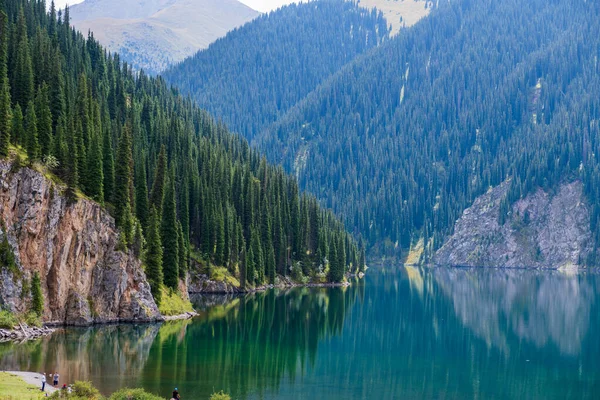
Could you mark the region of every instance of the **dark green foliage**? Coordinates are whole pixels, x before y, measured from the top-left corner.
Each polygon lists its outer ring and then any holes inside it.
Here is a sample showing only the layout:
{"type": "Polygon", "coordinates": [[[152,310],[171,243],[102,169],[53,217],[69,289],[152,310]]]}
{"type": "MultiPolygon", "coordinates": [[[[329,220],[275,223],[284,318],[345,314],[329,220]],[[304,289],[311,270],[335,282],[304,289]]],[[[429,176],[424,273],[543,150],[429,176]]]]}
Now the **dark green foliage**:
{"type": "MultiPolygon", "coordinates": [[[[122,228],[130,223],[132,217],[131,212],[131,202],[130,204],[131,195],[130,190],[132,177],[131,162],[132,158],[131,141],[131,129],[128,123],[124,128],[119,141],[117,156],[117,162],[115,170],[115,185],[113,199],[115,210],[115,219],[117,226],[122,228]]],[[[125,231],[126,236],[129,234],[125,231]]]]}
{"type": "Polygon", "coordinates": [[[182,226],[178,220],[177,227],[178,249],[179,268],[178,269],[180,279],[185,279],[187,273],[188,267],[188,248],[182,226]]]}
{"type": "Polygon", "coordinates": [[[136,194],[135,198],[136,202],[136,216],[142,227],[146,228],[148,223],[149,208],[148,199],[148,192],[146,180],[146,169],[144,163],[141,163],[138,168],[135,182],[136,194]]]}
{"type": "Polygon", "coordinates": [[[360,8],[353,2],[335,0],[289,5],[271,13],[266,13],[214,43],[210,47],[163,73],[168,81],[194,97],[200,105],[224,120],[233,130],[250,139],[288,110],[330,76],[355,57],[387,39],[387,25],[381,14],[360,8]]]}
{"type": "Polygon", "coordinates": [[[27,106],[25,118],[25,147],[29,156],[32,161],[40,160],[40,148],[38,139],[37,118],[33,101],[30,101],[27,106]]]}
{"type": "Polygon", "coordinates": [[[14,69],[9,76],[13,83],[10,88],[13,90],[12,101],[21,105],[21,109],[26,109],[30,101],[32,101],[34,96],[34,92],[33,71],[25,17],[23,9],[20,10],[16,27],[16,36],[15,53],[13,56],[15,60],[14,65],[14,69]]]}
{"type": "Polygon", "coordinates": [[[163,210],[161,228],[161,238],[163,246],[163,260],[164,282],[166,286],[172,289],[177,289],[178,285],[179,271],[179,246],[177,225],[176,212],[175,191],[174,174],[167,181],[163,204],[163,210]]]}
{"type": "Polygon", "coordinates": [[[7,60],[8,37],[9,37],[7,15],[0,9],[0,156],[4,156],[8,155],[8,147],[10,142],[11,130],[11,103],[9,82],[7,74],[7,60]]]}
{"type": "Polygon", "coordinates": [[[100,139],[95,133],[90,140],[90,148],[87,160],[87,166],[86,193],[93,199],[101,203],[104,201],[104,174],[102,149],[100,139]]]}
{"type": "Polygon", "coordinates": [[[13,251],[8,241],[7,234],[3,231],[3,237],[0,243],[0,268],[6,269],[11,272],[15,275],[19,275],[19,271],[13,251]]]}
{"type": "Polygon", "coordinates": [[[41,316],[43,312],[44,302],[39,273],[36,271],[33,275],[31,282],[32,309],[32,311],[36,313],[37,316],[41,316]]]}
{"type": "Polygon", "coordinates": [[[35,101],[35,111],[37,119],[37,135],[40,147],[40,152],[42,156],[46,156],[52,154],[53,146],[52,117],[49,105],[48,87],[44,82],[38,90],[35,101]]]}
{"type": "Polygon", "coordinates": [[[159,215],[162,215],[162,211],[164,194],[164,189],[166,173],[166,154],[165,145],[161,146],[156,167],[155,168],[155,176],[150,197],[150,205],[156,209],[159,215]]]}
{"type": "Polygon", "coordinates": [[[21,108],[19,104],[16,104],[14,110],[12,114],[11,129],[11,141],[16,144],[21,144],[24,139],[25,134],[23,122],[23,116],[21,108]]]}
{"type": "Polygon", "coordinates": [[[146,275],[150,284],[152,293],[157,304],[160,305],[161,299],[161,287],[163,283],[163,267],[162,263],[163,259],[163,251],[159,229],[159,221],[156,210],[153,207],[149,216],[147,228],[146,238],[145,269],[146,275]]]}
{"type": "Polygon", "coordinates": [[[103,173],[104,195],[105,200],[109,202],[113,202],[113,198],[115,179],[115,171],[113,149],[110,134],[106,128],[103,137],[103,173]]]}
{"type": "MultiPolygon", "coordinates": [[[[225,266],[253,285],[273,280],[273,258],[278,272],[285,274],[291,264],[301,260],[307,272],[315,272],[318,265],[312,237],[319,231],[349,239],[341,223],[328,212],[318,208],[315,198],[301,194],[295,181],[280,168],[273,167],[242,139],[232,134],[203,111],[168,87],[163,80],[133,73],[122,64],[117,54],[108,55],[97,42],[74,31],[68,22],[68,11],[59,19],[52,19],[38,1],[14,0],[6,7],[8,28],[12,38],[8,50],[8,74],[13,114],[12,143],[24,145],[31,160],[40,160],[42,156],[53,155],[59,163],[52,170],[68,184],[68,197],[74,201],[80,192],[105,204],[113,212],[119,231],[119,250],[140,253],[146,239],[146,265],[150,261],[149,248],[158,244],[164,251],[162,264],[165,284],[173,289],[177,288],[177,279],[186,275],[190,247],[200,249],[208,262],[225,266]],[[151,239],[149,210],[155,210],[160,240],[151,239]],[[290,227],[290,210],[294,210],[294,234],[290,227]],[[38,145],[32,138],[34,114],[38,145]],[[35,100],[34,107],[25,108],[35,100]],[[23,109],[27,114],[23,123],[23,109]]],[[[347,49],[350,55],[365,50],[364,36],[353,42],[359,49],[347,49]]],[[[153,277],[155,283],[154,295],[162,279],[153,277]]]]}

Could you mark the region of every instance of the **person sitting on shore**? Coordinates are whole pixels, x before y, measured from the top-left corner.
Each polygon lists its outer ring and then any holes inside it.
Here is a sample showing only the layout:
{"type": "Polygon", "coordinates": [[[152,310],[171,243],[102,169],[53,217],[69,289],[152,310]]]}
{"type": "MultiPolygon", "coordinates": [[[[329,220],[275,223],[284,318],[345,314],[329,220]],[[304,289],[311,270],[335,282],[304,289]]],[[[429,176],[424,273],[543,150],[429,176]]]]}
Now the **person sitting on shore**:
{"type": "Polygon", "coordinates": [[[180,396],[178,392],[178,390],[176,387],[172,394],[172,399],[170,400],[180,400],[180,396]]]}

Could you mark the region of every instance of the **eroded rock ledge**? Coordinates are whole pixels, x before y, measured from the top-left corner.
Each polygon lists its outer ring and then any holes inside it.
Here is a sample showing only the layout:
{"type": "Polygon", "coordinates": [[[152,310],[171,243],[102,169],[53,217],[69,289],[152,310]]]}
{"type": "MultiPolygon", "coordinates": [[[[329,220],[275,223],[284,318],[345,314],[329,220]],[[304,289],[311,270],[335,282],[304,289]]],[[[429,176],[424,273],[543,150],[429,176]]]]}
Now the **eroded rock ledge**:
{"type": "Polygon", "coordinates": [[[589,207],[583,194],[583,186],[580,181],[559,185],[553,193],[547,193],[540,189],[513,204],[504,225],[499,224],[500,203],[510,187],[508,182],[491,189],[485,194],[477,198],[471,207],[465,210],[455,225],[454,233],[436,253],[433,260],[437,265],[467,266],[553,268],[576,267],[583,266],[586,258],[593,249],[589,207]]]}
{"type": "Polygon", "coordinates": [[[28,288],[35,271],[40,275],[44,300],[43,323],[65,325],[87,325],[95,323],[162,320],[139,260],[131,253],[125,253],[117,250],[118,237],[113,218],[97,203],[84,199],[69,203],[59,187],[40,173],[29,168],[13,168],[9,162],[0,160],[0,218],[4,226],[0,239],[7,235],[8,241],[16,259],[17,269],[0,268],[0,306],[18,314],[27,312],[30,306],[31,298],[28,288]]]}

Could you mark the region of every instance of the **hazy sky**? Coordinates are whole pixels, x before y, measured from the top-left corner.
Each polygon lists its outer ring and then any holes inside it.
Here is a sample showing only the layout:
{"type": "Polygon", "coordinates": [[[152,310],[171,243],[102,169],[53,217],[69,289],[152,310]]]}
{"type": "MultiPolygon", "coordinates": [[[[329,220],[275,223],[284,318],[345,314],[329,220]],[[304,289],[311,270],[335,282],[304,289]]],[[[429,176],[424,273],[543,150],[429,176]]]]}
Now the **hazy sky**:
{"type": "MultiPolygon", "coordinates": [[[[237,0],[256,10],[264,12],[272,10],[277,8],[283,5],[292,3],[295,0],[237,0]]],[[[62,9],[67,4],[71,5],[79,3],[84,0],[55,0],[55,4],[57,8],[62,9]]],[[[47,0],[47,4],[50,4],[50,0],[47,0]]]]}

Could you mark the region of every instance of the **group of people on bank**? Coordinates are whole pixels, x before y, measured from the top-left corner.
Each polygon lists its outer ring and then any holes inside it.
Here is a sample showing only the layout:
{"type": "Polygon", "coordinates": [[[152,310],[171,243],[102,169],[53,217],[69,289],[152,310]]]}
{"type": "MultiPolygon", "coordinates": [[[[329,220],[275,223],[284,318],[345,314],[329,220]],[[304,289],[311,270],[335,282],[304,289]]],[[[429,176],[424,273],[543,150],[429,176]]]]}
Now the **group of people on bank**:
{"type": "MultiPolygon", "coordinates": [[[[54,374],[48,373],[48,379],[52,378],[52,386],[58,389],[59,387],[59,380],[60,376],[57,371],[54,374]]],[[[47,380],[46,373],[41,373],[42,376],[41,381],[42,385],[41,387],[41,391],[45,392],[47,380]]],[[[172,396],[170,400],[180,400],[181,398],[177,388],[175,388],[172,393],[172,396]]],[[[66,385],[66,383],[64,383],[61,389],[65,390],[69,393],[71,393],[71,387],[66,385]]]]}
{"type": "MultiPolygon", "coordinates": [[[[60,376],[58,372],[53,373],[55,374],[49,373],[47,374],[48,376],[48,380],[52,379],[52,386],[58,389],[59,387],[59,380],[60,376]]],[[[46,385],[47,383],[46,373],[41,373],[42,376],[41,381],[42,385],[41,387],[41,391],[45,391],[46,385]]],[[[66,390],[70,392],[71,390],[72,389],[65,384],[64,383],[62,389],[66,390]]]]}

